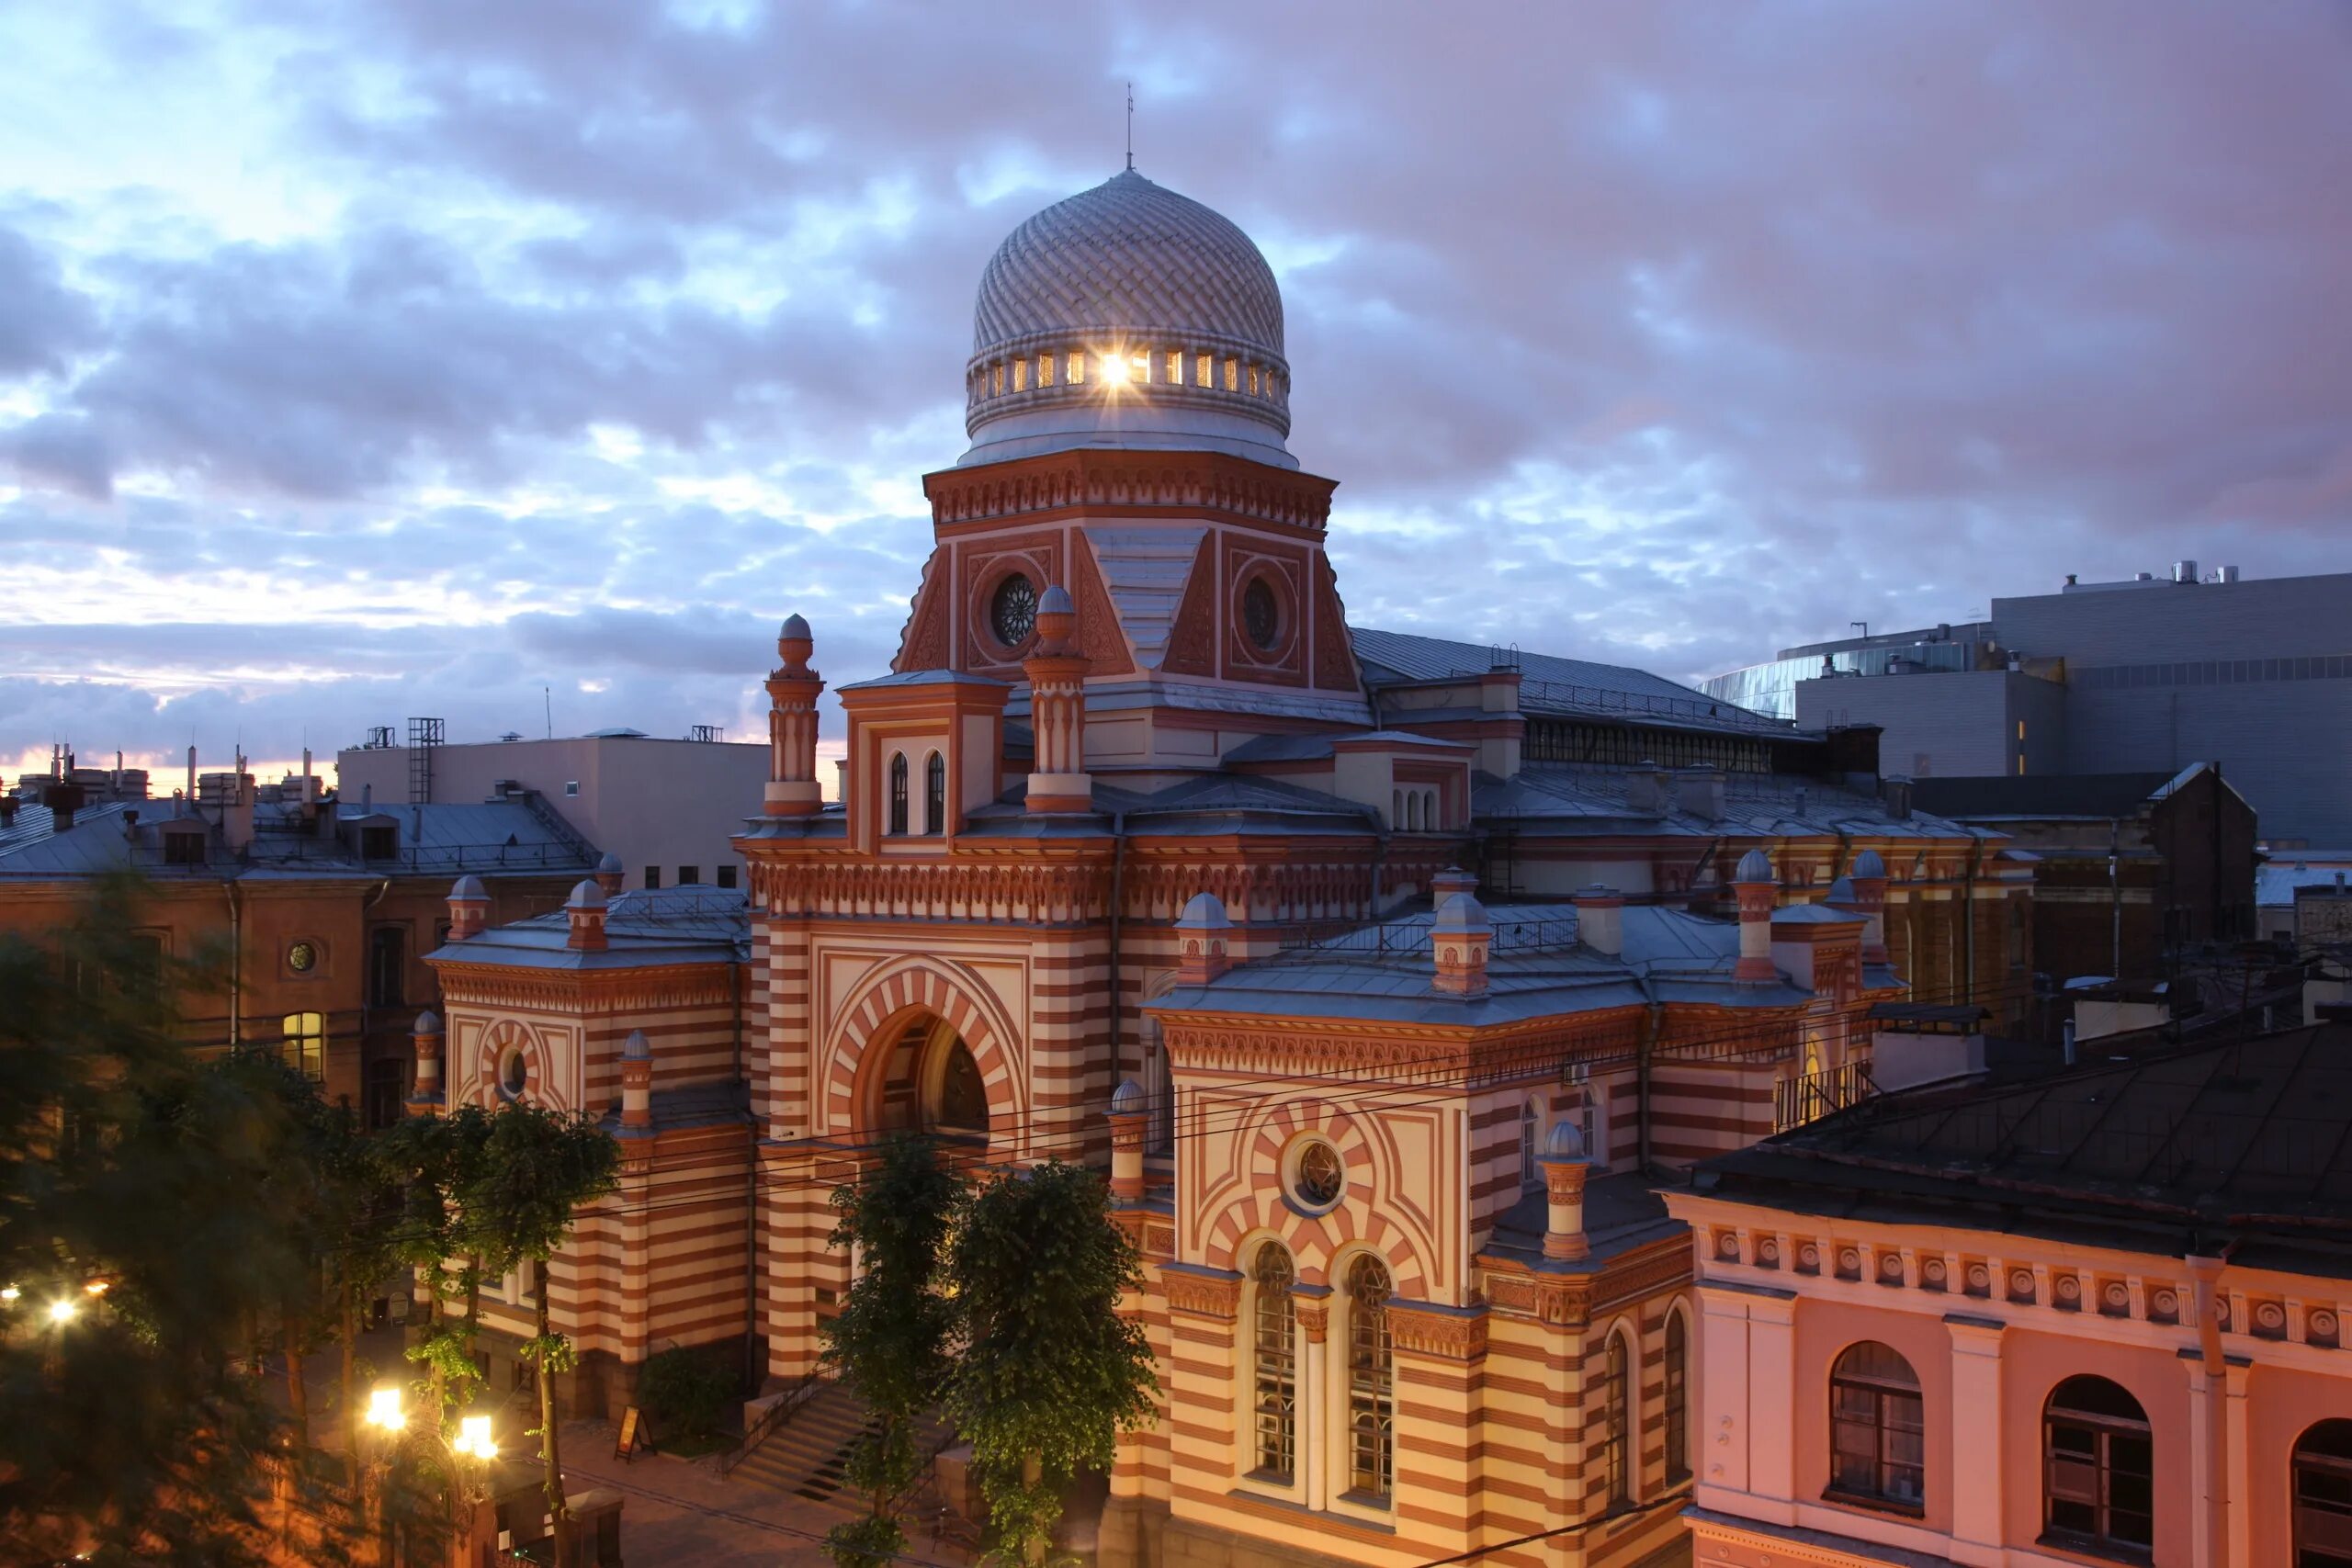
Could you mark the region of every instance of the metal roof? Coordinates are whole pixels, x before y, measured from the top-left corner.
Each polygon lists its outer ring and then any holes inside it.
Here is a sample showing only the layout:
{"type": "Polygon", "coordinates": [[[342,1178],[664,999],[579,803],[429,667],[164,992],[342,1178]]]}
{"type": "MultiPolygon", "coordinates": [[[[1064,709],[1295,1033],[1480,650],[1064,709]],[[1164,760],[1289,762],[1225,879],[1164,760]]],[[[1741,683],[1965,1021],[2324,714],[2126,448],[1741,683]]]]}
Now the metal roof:
{"type": "Polygon", "coordinates": [[[299,803],[262,802],[254,807],[254,839],[241,854],[229,850],[211,818],[168,799],[99,804],[78,811],[66,833],[58,833],[47,807],[28,807],[0,837],[0,877],[73,878],[128,868],[164,880],[409,875],[454,876],[462,873],[537,874],[593,869],[595,853],[557,818],[522,800],[473,804],[378,805],[341,818],[334,800],[315,803],[324,820],[312,824],[299,803]],[[397,850],[390,856],[365,857],[336,829],[389,822],[396,830],[397,850]],[[206,863],[193,866],[165,863],[164,831],[199,829],[207,840],[206,863]]]}
{"type": "Polygon", "coordinates": [[[1497,668],[1514,668],[1521,673],[1520,704],[1523,713],[1608,717],[1669,728],[1753,732],[1803,738],[1792,724],[1754,712],[1639,669],[1407,633],[1350,627],[1363,681],[1371,687],[1473,678],[1497,668]]]}

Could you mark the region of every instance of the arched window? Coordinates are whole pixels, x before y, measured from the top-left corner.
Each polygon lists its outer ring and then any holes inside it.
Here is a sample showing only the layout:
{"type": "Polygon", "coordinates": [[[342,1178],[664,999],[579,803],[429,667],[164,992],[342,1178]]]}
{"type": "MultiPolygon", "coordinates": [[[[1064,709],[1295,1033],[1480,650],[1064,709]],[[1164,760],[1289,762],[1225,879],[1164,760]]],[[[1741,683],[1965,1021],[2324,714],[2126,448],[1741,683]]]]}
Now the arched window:
{"type": "Polygon", "coordinates": [[[1156,1020],[1147,1019],[1143,1025],[1147,1099],[1146,1153],[1163,1156],[1173,1154],[1173,1098],[1171,1064],[1161,1030],[1156,1020]]]}
{"type": "Polygon", "coordinates": [[[1630,1438],[1635,1427],[1633,1405],[1635,1390],[1631,1347],[1624,1333],[1611,1334],[1605,1354],[1603,1382],[1604,1416],[1603,1465],[1609,1507],[1628,1506],[1633,1496],[1629,1458],[1630,1438]]]}
{"type": "Polygon", "coordinates": [[[2352,1563],[2352,1420],[2337,1418],[2321,1421],[2304,1432],[2292,1450],[2294,1568],[2327,1568],[2352,1563]]]}
{"type": "Polygon", "coordinates": [[[909,830],[909,772],[907,760],[903,752],[893,755],[888,771],[888,833],[896,836],[905,836],[909,830]]]}
{"type": "Polygon", "coordinates": [[[1402,790],[1392,790],[1391,829],[1399,829],[1403,828],[1404,797],[1402,790]]]}
{"type": "Polygon", "coordinates": [[[1907,1360],[1893,1348],[1876,1341],[1861,1341],[1849,1348],[1833,1365],[1831,1379],[1831,1468],[1829,1495],[1918,1509],[1924,1503],[1923,1404],[1918,1379],[1907,1360]]]}
{"type": "Polygon", "coordinates": [[[2051,1534],[2096,1549],[2119,1548],[2140,1554],[2153,1544],[2153,1447],[2151,1430],[2143,1408],[2131,1393],[2109,1379],[2080,1374],[2058,1383],[2045,1405],[2045,1526],[2051,1534]]]}
{"type": "Polygon", "coordinates": [[[1520,1181],[1522,1191],[1543,1186],[1543,1175],[1538,1162],[1544,1133],[1542,1114],[1536,1099],[1532,1096],[1522,1101],[1520,1122],[1520,1181]]]}
{"type": "Polygon", "coordinates": [[[1348,1271],[1349,1489],[1364,1498],[1385,1505],[1391,1495],[1394,1471],[1394,1407],[1392,1355],[1386,1313],[1392,1280],[1383,1263],[1369,1256],[1360,1256],[1348,1271]]]}
{"type": "Polygon", "coordinates": [[[1253,1271],[1253,1378],[1256,1472],[1287,1485],[1294,1479],[1296,1445],[1296,1319],[1292,1289],[1295,1271],[1289,1252],[1280,1244],[1270,1240],[1260,1246],[1253,1271]]]}
{"type": "Polygon", "coordinates": [[[1422,828],[1419,793],[1416,791],[1408,794],[1406,805],[1408,830],[1418,831],[1422,828]]]}
{"type": "Polygon", "coordinates": [[[1422,817],[1424,827],[1434,831],[1441,826],[1437,793],[1433,790],[1424,792],[1422,817]]]}
{"type": "Polygon", "coordinates": [[[945,768],[943,756],[937,751],[930,753],[926,766],[926,782],[924,831],[927,835],[940,835],[944,829],[945,812],[945,768]]]}
{"type": "Polygon", "coordinates": [[[1683,1311],[1670,1310],[1666,1323],[1664,1377],[1665,1453],[1668,1484],[1676,1484],[1690,1477],[1688,1428],[1688,1320],[1683,1311]]]}

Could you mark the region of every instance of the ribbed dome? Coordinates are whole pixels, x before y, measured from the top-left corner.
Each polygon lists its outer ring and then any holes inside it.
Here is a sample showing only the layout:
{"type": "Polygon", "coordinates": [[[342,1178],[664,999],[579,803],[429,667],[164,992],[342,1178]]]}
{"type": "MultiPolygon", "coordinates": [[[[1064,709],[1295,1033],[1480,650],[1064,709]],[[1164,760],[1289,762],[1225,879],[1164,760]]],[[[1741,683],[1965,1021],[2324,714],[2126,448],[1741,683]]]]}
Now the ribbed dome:
{"type": "Polygon", "coordinates": [[[1023,222],[1001,243],[984,273],[976,300],[974,354],[978,357],[1034,335],[1069,333],[1196,336],[1237,342],[1281,357],[1283,340],[1281,299],[1272,272],[1249,236],[1223,216],[1128,169],[1101,185],[1047,208],[1023,222]]]}
{"type": "Polygon", "coordinates": [[[1280,293],[1271,267],[1245,233],[1216,212],[1128,170],[1029,218],[1007,237],[986,266],[975,300],[973,355],[967,365],[967,465],[1082,447],[1219,451],[1287,468],[1288,387],[1280,293]]]}

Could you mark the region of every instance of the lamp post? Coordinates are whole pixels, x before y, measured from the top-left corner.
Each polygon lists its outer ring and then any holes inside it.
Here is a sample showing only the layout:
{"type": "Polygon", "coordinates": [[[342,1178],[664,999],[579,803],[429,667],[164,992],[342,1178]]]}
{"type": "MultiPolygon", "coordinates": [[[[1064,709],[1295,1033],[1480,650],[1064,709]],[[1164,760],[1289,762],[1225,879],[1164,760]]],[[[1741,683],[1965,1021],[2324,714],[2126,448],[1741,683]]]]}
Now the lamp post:
{"type": "Polygon", "coordinates": [[[362,1426],[375,1434],[362,1473],[364,1492],[372,1493],[372,1501],[363,1495],[363,1515],[372,1527],[375,1562],[389,1565],[391,1562],[387,1515],[387,1485],[391,1450],[406,1423],[399,1385],[388,1384],[372,1389],[362,1426]]]}
{"type": "Polygon", "coordinates": [[[470,1543],[481,1505],[491,1496],[492,1466],[498,1456],[490,1414],[476,1414],[461,1416],[458,1432],[450,1443],[456,1461],[453,1469],[460,1539],[470,1543]]]}

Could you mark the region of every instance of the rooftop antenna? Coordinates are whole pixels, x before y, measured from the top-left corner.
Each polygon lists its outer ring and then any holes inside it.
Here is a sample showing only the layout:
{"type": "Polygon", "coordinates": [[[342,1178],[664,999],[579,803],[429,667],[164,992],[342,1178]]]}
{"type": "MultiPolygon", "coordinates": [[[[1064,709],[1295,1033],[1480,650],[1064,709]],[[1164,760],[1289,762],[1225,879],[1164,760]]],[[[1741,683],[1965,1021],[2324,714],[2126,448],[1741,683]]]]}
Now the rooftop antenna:
{"type": "Polygon", "coordinates": [[[1132,80],[1126,84],[1125,107],[1126,113],[1126,152],[1125,164],[1127,172],[1133,172],[1135,167],[1133,151],[1133,122],[1135,103],[1132,80]]]}
{"type": "Polygon", "coordinates": [[[548,739],[552,739],[551,698],[551,686],[543,685],[543,702],[545,705],[547,734],[548,739]]]}

